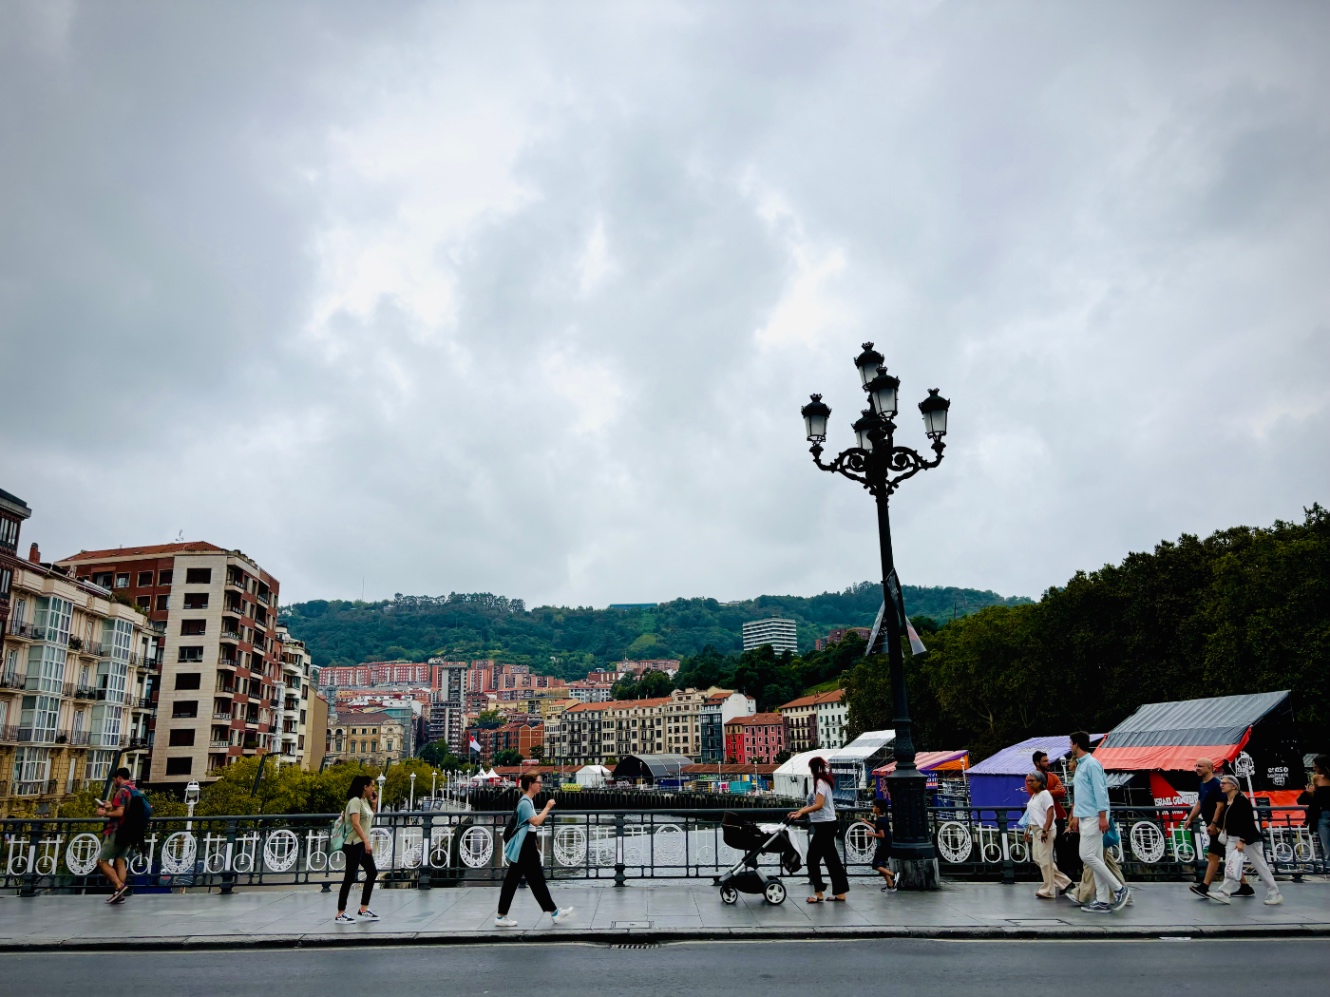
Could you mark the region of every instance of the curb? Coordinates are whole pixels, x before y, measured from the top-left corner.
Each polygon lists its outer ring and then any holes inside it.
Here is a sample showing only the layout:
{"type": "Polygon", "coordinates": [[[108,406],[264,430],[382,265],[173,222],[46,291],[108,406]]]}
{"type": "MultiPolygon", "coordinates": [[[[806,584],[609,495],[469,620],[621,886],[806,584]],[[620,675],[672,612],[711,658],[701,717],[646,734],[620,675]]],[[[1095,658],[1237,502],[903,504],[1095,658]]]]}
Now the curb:
{"type": "Polygon", "coordinates": [[[255,950],[384,946],[460,946],[528,944],[655,944],[693,942],[805,941],[815,939],[903,939],[960,941],[1015,941],[1034,940],[1117,941],[1186,938],[1201,940],[1330,937],[1330,923],[1272,925],[1126,926],[1077,926],[1032,928],[1015,926],[900,926],[832,927],[797,930],[781,928],[626,930],[603,929],[524,931],[492,933],[378,932],[354,935],[319,933],[261,935],[190,935],[137,938],[97,938],[24,940],[20,938],[0,939],[0,953],[146,951],[255,950]]]}

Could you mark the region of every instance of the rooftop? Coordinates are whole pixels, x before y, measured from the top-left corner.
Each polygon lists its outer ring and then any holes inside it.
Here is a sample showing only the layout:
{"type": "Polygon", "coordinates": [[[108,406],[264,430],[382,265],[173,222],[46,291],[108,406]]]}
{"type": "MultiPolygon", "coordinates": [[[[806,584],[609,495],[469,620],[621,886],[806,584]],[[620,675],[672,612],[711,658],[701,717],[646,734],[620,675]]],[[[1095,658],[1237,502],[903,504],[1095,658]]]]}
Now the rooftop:
{"type": "Polygon", "coordinates": [[[223,548],[204,541],[185,542],[133,547],[123,547],[89,551],[85,550],[66,558],[62,559],[61,563],[66,562],[89,561],[134,556],[156,556],[186,552],[229,553],[223,548]]]}

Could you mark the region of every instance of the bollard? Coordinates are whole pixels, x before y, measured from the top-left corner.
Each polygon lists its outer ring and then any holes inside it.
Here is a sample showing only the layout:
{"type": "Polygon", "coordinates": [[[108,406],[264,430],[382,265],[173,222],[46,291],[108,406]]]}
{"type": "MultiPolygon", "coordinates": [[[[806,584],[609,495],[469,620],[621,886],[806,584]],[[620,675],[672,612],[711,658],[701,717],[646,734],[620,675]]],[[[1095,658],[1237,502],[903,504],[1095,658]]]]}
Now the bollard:
{"type": "Polygon", "coordinates": [[[418,889],[425,890],[432,890],[432,872],[431,859],[432,827],[434,819],[432,812],[427,812],[423,818],[422,831],[421,861],[419,869],[418,882],[418,889]]]}
{"type": "Polygon", "coordinates": [[[1012,884],[1016,883],[1014,865],[1010,853],[1008,831],[1008,816],[1005,810],[997,811],[998,832],[1000,837],[1002,852],[1002,880],[1004,884],[1012,884]]]}
{"type": "Polygon", "coordinates": [[[225,850],[223,854],[224,862],[220,895],[231,895],[235,878],[232,866],[237,829],[237,821],[233,819],[227,822],[227,840],[225,850]]]}
{"type": "Polygon", "coordinates": [[[624,839],[625,821],[623,812],[618,812],[615,816],[616,850],[615,879],[615,888],[623,888],[626,884],[624,857],[624,839]]]}

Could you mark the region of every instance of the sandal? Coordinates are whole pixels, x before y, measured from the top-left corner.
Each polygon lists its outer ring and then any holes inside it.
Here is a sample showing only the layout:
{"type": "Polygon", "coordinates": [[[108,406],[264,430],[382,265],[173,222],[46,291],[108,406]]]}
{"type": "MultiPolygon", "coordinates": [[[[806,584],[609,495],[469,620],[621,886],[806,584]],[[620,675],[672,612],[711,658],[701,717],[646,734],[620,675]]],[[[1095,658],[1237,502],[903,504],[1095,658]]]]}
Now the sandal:
{"type": "Polygon", "coordinates": [[[826,902],[847,902],[847,897],[841,897],[831,896],[833,897],[826,898],[826,902]]]}
{"type": "Polygon", "coordinates": [[[820,903],[824,902],[824,897],[819,897],[811,896],[806,899],[806,903],[811,904],[820,903]]]}

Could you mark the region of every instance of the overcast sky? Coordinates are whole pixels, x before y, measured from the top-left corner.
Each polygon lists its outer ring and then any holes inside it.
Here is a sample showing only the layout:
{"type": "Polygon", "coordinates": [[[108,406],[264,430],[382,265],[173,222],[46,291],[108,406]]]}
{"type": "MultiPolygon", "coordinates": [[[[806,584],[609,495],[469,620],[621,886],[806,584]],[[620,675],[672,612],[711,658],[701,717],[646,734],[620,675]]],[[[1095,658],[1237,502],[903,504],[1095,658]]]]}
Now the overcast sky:
{"type": "Polygon", "coordinates": [[[1026,596],[1179,534],[1292,517],[1330,494],[1330,5],[1311,3],[474,3],[87,3],[3,0],[0,24],[0,483],[35,509],[23,533],[50,559],[85,549],[196,538],[242,549],[281,579],[283,600],[491,590],[539,605],[813,593],[879,575],[872,499],[857,486],[811,466],[798,409],[817,390],[834,409],[831,445],[847,446],[863,399],[851,359],[872,339],[903,383],[901,444],[926,444],[915,406],[933,386],[953,401],[945,462],[903,486],[892,503],[897,562],[905,583],[973,586],[1026,596]]]}

